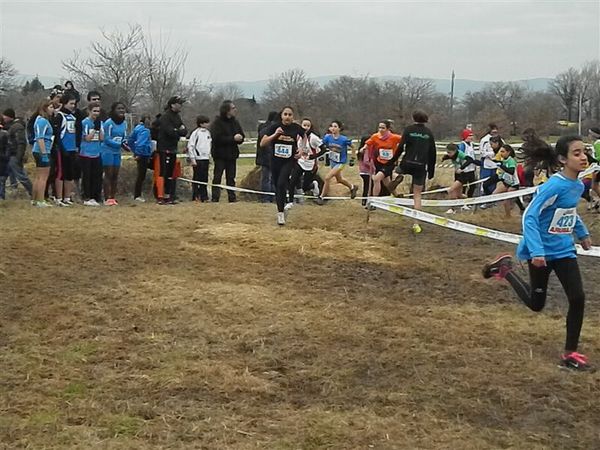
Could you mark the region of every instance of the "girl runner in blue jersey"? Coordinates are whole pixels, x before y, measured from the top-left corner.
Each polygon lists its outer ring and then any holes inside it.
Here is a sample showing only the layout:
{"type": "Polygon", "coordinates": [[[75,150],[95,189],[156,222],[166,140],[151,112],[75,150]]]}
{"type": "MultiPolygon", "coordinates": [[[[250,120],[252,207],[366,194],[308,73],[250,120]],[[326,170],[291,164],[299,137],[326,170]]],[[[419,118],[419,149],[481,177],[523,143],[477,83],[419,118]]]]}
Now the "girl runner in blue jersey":
{"type": "Polygon", "coordinates": [[[34,123],[34,132],[35,140],[33,144],[32,151],[35,161],[36,169],[32,192],[32,205],[39,207],[48,207],[53,205],[45,201],[45,191],[50,169],[50,154],[54,139],[53,127],[50,121],[54,114],[54,104],[49,100],[44,100],[40,105],[37,111],[37,116],[34,123]]]}
{"type": "Polygon", "coordinates": [[[348,162],[348,150],[352,150],[352,156],[350,159],[350,165],[354,166],[355,152],[351,139],[341,134],[343,127],[342,123],[337,120],[333,120],[329,128],[330,133],[323,138],[323,143],[329,150],[330,169],[329,173],[325,176],[323,188],[321,194],[316,201],[321,206],[324,202],[323,197],[327,196],[332,179],[335,178],[337,182],[342,184],[350,189],[351,198],[355,199],[358,188],[342,177],[342,172],[348,162]]]}
{"type": "Polygon", "coordinates": [[[126,106],[122,102],[117,102],[112,104],[110,112],[110,118],[103,123],[104,140],[102,142],[102,162],[104,173],[104,180],[103,185],[104,189],[105,205],[110,206],[116,206],[118,203],[115,198],[119,171],[121,164],[121,152],[122,148],[129,151],[126,141],[127,133],[127,126],[125,119],[126,106]]]}
{"type": "Polygon", "coordinates": [[[559,139],[554,150],[547,146],[541,147],[539,152],[531,152],[535,159],[545,160],[551,168],[560,162],[564,167],[562,171],[555,174],[539,188],[523,217],[523,236],[517,248],[517,258],[528,261],[530,281],[529,285],[512,270],[512,259],[510,255],[503,255],[486,264],[483,269],[484,278],[506,279],[522,302],[533,311],[541,311],[545,305],[549,276],[554,271],[562,285],[569,303],[566,324],[566,337],[565,350],[561,357],[562,366],[579,370],[589,369],[588,358],[577,351],[584,313],[584,305],[585,297],[574,244],[573,233],[577,236],[585,250],[590,249],[592,244],[588,231],[577,214],[576,208],[584,187],[582,182],[578,179],[578,174],[585,169],[587,162],[584,144],[580,136],[564,136],[559,139]]]}

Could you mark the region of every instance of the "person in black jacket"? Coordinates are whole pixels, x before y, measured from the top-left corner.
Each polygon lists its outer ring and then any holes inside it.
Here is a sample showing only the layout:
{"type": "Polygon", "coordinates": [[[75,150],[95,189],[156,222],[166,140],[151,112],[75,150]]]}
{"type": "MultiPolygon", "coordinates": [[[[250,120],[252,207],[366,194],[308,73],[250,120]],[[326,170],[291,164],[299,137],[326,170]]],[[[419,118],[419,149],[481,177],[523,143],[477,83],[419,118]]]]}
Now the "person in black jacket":
{"type": "Polygon", "coordinates": [[[178,145],[180,138],[187,135],[187,130],[180,116],[180,112],[185,99],[178,96],[173,96],[168,101],[164,112],[159,119],[159,126],[157,140],[157,149],[160,159],[160,175],[163,179],[164,185],[164,197],[158,200],[159,204],[175,204],[175,181],[173,178],[177,155],[178,145]]]}
{"type": "MultiPolygon", "coordinates": [[[[226,181],[227,186],[235,187],[236,165],[239,155],[239,149],[238,145],[242,143],[245,137],[241,126],[236,118],[237,109],[231,100],[225,100],[220,107],[219,115],[214,120],[211,126],[212,146],[212,154],[214,162],[213,184],[221,184],[223,172],[225,171],[226,181]]],[[[212,202],[219,202],[221,188],[213,186],[212,191],[212,202]]],[[[236,196],[234,191],[228,190],[228,198],[229,202],[236,202],[236,196]]]]}
{"type": "MultiPolygon", "coordinates": [[[[268,149],[260,146],[260,142],[266,131],[278,118],[278,111],[271,111],[268,115],[267,120],[258,126],[258,133],[256,153],[256,165],[261,167],[261,186],[260,190],[264,192],[274,192],[274,186],[273,188],[270,162],[271,160],[272,146],[268,149]]],[[[261,196],[261,203],[270,203],[274,201],[273,196],[268,195],[261,196]]]]}
{"type": "Polygon", "coordinates": [[[32,195],[32,184],[24,168],[27,141],[25,133],[25,126],[22,119],[16,117],[15,111],[11,108],[7,108],[2,114],[4,126],[8,133],[9,159],[9,175],[15,178],[15,182],[20,182],[30,195],[32,195]]]}
{"type": "Polygon", "coordinates": [[[404,152],[404,155],[396,170],[399,176],[387,185],[389,192],[393,192],[405,175],[411,175],[414,198],[414,209],[421,210],[421,193],[425,185],[426,177],[431,180],[435,174],[436,152],[435,141],[434,136],[430,129],[425,126],[428,121],[428,117],[425,112],[418,110],[413,112],[414,123],[403,130],[401,140],[398,146],[398,151],[393,159],[394,163],[404,152]]]}
{"type": "Polygon", "coordinates": [[[0,200],[5,200],[5,189],[6,183],[9,173],[9,161],[10,157],[9,152],[8,137],[8,133],[3,127],[3,123],[0,117],[0,200]]]}

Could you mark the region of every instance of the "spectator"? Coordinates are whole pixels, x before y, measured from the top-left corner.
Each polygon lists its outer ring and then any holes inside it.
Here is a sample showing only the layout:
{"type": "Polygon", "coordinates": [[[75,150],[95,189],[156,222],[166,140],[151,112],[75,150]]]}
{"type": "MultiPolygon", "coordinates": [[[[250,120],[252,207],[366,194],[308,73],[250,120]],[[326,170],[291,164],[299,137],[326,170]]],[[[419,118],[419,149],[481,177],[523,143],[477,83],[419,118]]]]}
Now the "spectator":
{"type": "MultiPolygon", "coordinates": [[[[193,167],[193,180],[199,182],[204,183],[208,183],[208,175],[210,159],[210,153],[212,145],[212,141],[210,132],[208,128],[209,124],[209,118],[203,115],[199,115],[196,121],[197,127],[192,133],[189,140],[187,148],[188,152],[187,154],[189,162],[193,167]]],[[[206,184],[196,184],[195,182],[192,186],[192,201],[207,202],[208,198],[207,188],[206,184]]]]}
{"type": "MultiPolygon", "coordinates": [[[[236,165],[239,154],[239,149],[238,145],[242,143],[245,137],[241,126],[236,118],[237,109],[231,100],[227,100],[222,103],[219,114],[214,120],[211,127],[212,145],[212,154],[215,165],[213,179],[213,185],[217,184],[221,184],[223,172],[225,171],[226,181],[227,186],[235,187],[236,165]]],[[[220,188],[213,186],[212,191],[212,202],[218,202],[220,198],[220,188]]],[[[228,189],[228,198],[229,202],[236,202],[236,196],[234,191],[228,189]]]]}
{"type": "MultiPolygon", "coordinates": [[[[256,165],[261,167],[261,186],[260,190],[264,192],[274,192],[274,186],[273,188],[270,161],[271,163],[272,145],[267,148],[260,147],[260,142],[269,126],[270,126],[277,121],[279,116],[277,111],[271,111],[268,115],[267,120],[258,126],[258,132],[256,154],[256,165]]],[[[265,195],[261,196],[261,203],[270,203],[274,201],[274,197],[269,195],[265,195]]]]}
{"type": "MultiPolygon", "coordinates": [[[[488,126],[488,133],[480,140],[479,149],[481,164],[480,175],[480,179],[492,177],[496,172],[497,169],[495,160],[496,154],[490,145],[490,139],[495,136],[498,136],[498,126],[491,122],[488,126]]],[[[483,190],[485,195],[491,194],[494,190],[494,184],[488,184],[490,185],[485,185],[483,190]]]]}
{"type": "Polygon", "coordinates": [[[8,145],[9,159],[8,166],[9,174],[15,178],[16,182],[20,182],[27,191],[30,196],[32,195],[32,184],[24,168],[27,141],[26,140],[25,126],[21,118],[16,118],[15,110],[8,108],[3,112],[2,117],[5,129],[8,133],[8,145]]]}
{"type": "Polygon", "coordinates": [[[64,85],[64,92],[67,93],[67,92],[73,95],[76,100],[76,103],[79,103],[81,99],[80,93],[74,88],[74,84],[70,81],[66,81],[64,85]]]}
{"type": "Polygon", "coordinates": [[[137,165],[137,176],[134,188],[134,200],[144,204],[145,200],[142,194],[142,188],[150,162],[150,158],[152,153],[152,146],[150,132],[150,116],[142,116],[139,123],[134,129],[128,139],[128,143],[137,165]]]}
{"type": "Polygon", "coordinates": [[[163,180],[164,186],[164,197],[159,199],[159,204],[175,204],[175,185],[174,175],[176,164],[178,145],[180,138],[186,136],[187,132],[180,115],[182,105],[186,100],[179,96],[173,96],[168,101],[164,112],[159,119],[159,129],[157,141],[157,149],[160,159],[160,175],[163,180]]]}
{"type": "Polygon", "coordinates": [[[0,200],[5,200],[6,181],[8,177],[9,171],[9,160],[10,158],[9,153],[8,136],[8,132],[4,129],[2,121],[0,119],[0,200]]]}

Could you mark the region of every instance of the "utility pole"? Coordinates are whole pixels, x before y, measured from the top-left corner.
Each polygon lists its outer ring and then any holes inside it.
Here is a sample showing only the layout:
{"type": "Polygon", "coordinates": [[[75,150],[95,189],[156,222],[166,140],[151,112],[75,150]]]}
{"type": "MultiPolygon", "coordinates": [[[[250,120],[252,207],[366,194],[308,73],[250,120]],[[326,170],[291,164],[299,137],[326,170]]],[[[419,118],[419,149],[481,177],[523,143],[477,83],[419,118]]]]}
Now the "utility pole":
{"type": "Polygon", "coordinates": [[[453,69],[452,72],[451,81],[450,102],[450,111],[449,115],[450,121],[450,126],[453,127],[453,115],[454,97],[454,93],[455,73],[453,69]]]}
{"type": "Polygon", "coordinates": [[[581,135],[582,114],[583,93],[583,89],[581,86],[578,98],[578,134],[581,135]]]}

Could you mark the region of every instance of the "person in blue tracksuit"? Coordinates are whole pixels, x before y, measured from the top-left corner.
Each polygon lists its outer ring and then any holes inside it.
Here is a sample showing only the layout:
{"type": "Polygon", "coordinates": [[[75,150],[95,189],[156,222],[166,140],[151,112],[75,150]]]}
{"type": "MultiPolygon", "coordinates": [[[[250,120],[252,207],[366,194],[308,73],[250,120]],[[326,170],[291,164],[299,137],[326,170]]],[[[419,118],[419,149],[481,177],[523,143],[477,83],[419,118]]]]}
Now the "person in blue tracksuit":
{"type": "Polygon", "coordinates": [[[579,239],[584,250],[591,249],[591,240],[587,229],[578,215],[576,208],[584,188],[583,184],[578,178],[579,173],[585,169],[587,162],[584,143],[580,136],[564,136],[559,139],[554,150],[546,146],[540,148],[539,160],[544,160],[554,168],[558,162],[563,166],[563,170],[555,174],[539,188],[523,216],[523,237],[517,248],[517,258],[528,261],[530,281],[529,285],[512,270],[512,258],[508,255],[502,255],[484,266],[482,275],[486,278],[506,279],[513,288],[521,301],[533,311],[541,311],[545,305],[549,276],[551,272],[555,272],[565,291],[569,304],[566,323],[566,339],[565,350],[561,357],[562,365],[569,368],[580,370],[589,368],[587,357],[577,352],[584,313],[584,305],[585,297],[574,244],[573,234],[579,239]]]}
{"type": "Polygon", "coordinates": [[[50,100],[45,100],[38,106],[37,115],[33,124],[34,140],[32,147],[32,153],[35,160],[36,167],[35,178],[33,183],[32,198],[32,205],[39,207],[47,207],[52,205],[45,201],[45,190],[50,171],[50,154],[54,140],[54,131],[51,122],[54,112],[54,103],[50,100]]]}
{"type": "Polygon", "coordinates": [[[77,119],[74,113],[76,109],[76,97],[71,93],[64,92],[60,101],[62,106],[56,118],[59,127],[58,146],[60,165],[61,169],[57,175],[55,183],[56,191],[56,203],[60,206],[70,206],[73,204],[72,197],[75,186],[74,182],[77,168],[78,141],[76,127],[77,129],[77,119]]]}
{"type": "Polygon", "coordinates": [[[135,126],[127,141],[132,152],[137,165],[137,175],[134,188],[134,200],[144,203],[145,200],[142,195],[142,188],[146,175],[152,151],[152,146],[150,132],[150,117],[146,116],[142,116],[139,123],[135,126]]]}
{"type": "Polygon", "coordinates": [[[110,206],[119,205],[115,198],[119,171],[121,164],[121,153],[122,149],[129,150],[126,139],[127,135],[127,126],[125,119],[126,106],[122,102],[117,102],[112,104],[109,117],[103,124],[104,138],[102,142],[101,151],[102,162],[104,173],[104,180],[103,184],[104,188],[105,205],[110,206]]]}

